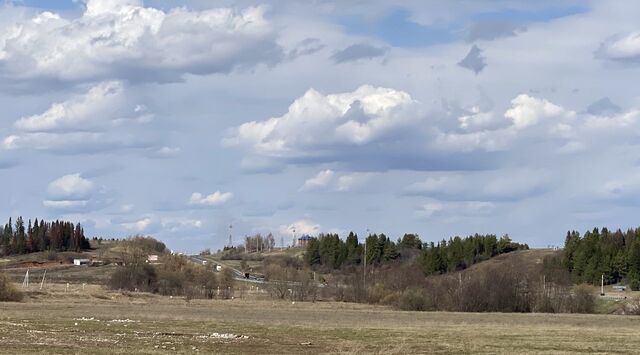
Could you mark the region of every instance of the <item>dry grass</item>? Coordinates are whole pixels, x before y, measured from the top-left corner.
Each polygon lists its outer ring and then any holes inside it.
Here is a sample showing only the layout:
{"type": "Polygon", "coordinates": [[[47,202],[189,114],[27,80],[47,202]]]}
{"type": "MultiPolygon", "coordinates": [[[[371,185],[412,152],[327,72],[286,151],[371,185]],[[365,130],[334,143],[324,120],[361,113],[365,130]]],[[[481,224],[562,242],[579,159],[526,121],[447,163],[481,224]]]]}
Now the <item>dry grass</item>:
{"type": "Polygon", "coordinates": [[[86,352],[94,354],[129,353],[271,353],[276,354],[331,353],[353,354],[360,353],[400,354],[415,353],[544,353],[548,354],[589,352],[606,353],[632,353],[640,349],[640,318],[627,316],[582,315],[441,313],[398,312],[381,307],[341,303],[300,303],[238,300],[222,301],[193,300],[188,303],[182,299],[143,294],[123,294],[104,290],[97,285],[66,291],[66,286],[56,285],[45,292],[33,291],[27,294],[27,302],[18,304],[0,303],[0,353],[71,353],[86,352]],[[227,333],[248,337],[229,339],[219,335],[227,333]]]}

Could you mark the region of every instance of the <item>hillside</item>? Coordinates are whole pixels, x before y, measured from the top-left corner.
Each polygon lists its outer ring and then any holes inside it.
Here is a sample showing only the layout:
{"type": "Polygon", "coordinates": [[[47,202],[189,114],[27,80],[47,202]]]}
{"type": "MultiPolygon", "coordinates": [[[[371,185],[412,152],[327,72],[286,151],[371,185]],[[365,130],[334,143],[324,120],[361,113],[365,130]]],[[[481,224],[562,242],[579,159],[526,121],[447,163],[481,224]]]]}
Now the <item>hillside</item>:
{"type": "Polygon", "coordinates": [[[507,268],[516,265],[525,268],[528,272],[539,273],[542,275],[543,267],[543,261],[545,257],[557,255],[561,255],[562,251],[560,250],[548,249],[530,249],[528,250],[521,250],[499,255],[485,261],[475,264],[464,270],[460,271],[463,275],[469,275],[497,267],[503,267],[507,268]]]}

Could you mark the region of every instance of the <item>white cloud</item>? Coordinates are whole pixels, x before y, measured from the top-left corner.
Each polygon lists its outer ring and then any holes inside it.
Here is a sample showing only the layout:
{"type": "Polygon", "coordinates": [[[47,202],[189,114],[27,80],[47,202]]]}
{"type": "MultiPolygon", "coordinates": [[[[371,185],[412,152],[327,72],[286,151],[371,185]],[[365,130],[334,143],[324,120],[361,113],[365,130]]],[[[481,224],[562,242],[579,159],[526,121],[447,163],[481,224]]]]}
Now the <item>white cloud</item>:
{"type": "Polygon", "coordinates": [[[596,53],[602,58],[615,61],[628,62],[640,62],[640,32],[636,31],[627,34],[614,36],[604,41],[596,53]]]}
{"type": "Polygon", "coordinates": [[[488,129],[494,129],[498,127],[503,126],[505,122],[500,122],[500,119],[491,111],[482,111],[480,107],[476,105],[470,108],[469,112],[458,117],[459,127],[466,131],[480,131],[488,129]]]}
{"type": "Polygon", "coordinates": [[[305,159],[324,159],[335,160],[343,159],[345,150],[349,147],[364,149],[389,141],[396,142],[400,132],[408,130],[420,117],[416,110],[417,104],[407,93],[392,89],[362,86],[352,92],[329,95],[325,95],[311,89],[291,104],[286,114],[263,121],[253,121],[245,123],[234,129],[222,142],[227,146],[241,146],[248,150],[252,161],[260,161],[254,157],[261,157],[272,162],[305,159]]]}
{"type": "Polygon", "coordinates": [[[49,183],[48,189],[48,193],[50,197],[61,199],[78,200],[86,199],[90,197],[95,187],[94,183],[91,181],[82,177],[79,173],[73,174],[65,175],[49,183]]]}
{"type": "Polygon", "coordinates": [[[218,191],[206,196],[198,192],[194,192],[191,196],[189,200],[189,205],[206,206],[218,206],[223,204],[229,201],[233,197],[233,193],[229,192],[223,192],[218,191]]]}
{"type": "MultiPolygon", "coordinates": [[[[31,149],[70,153],[85,153],[130,148],[150,148],[157,144],[159,137],[148,129],[136,129],[148,125],[153,119],[154,115],[143,105],[136,102],[136,95],[129,91],[120,81],[109,81],[93,85],[86,93],[75,95],[64,101],[53,104],[43,113],[21,118],[13,124],[17,131],[3,139],[2,144],[5,149],[31,149]]],[[[160,153],[168,152],[158,148],[160,153]]]]}
{"type": "Polygon", "coordinates": [[[193,219],[182,217],[166,217],[161,219],[160,223],[162,227],[170,232],[176,232],[189,230],[198,229],[202,228],[203,224],[202,220],[197,219],[193,219]]]}
{"type": "Polygon", "coordinates": [[[78,173],[72,174],[65,175],[52,181],[48,185],[46,199],[42,202],[45,207],[56,210],[72,212],[90,211],[100,209],[110,202],[105,198],[106,192],[104,188],[98,186],[92,181],[83,177],[78,173]]]}
{"type": "Polygon", "coordinates": [[[155,151],[155,156],[163,158],[169,158],[177,156],[181,151],[181,147],[171,147],[165,146],[155,151]]]}
{"type": "Polygon", "coordinates": [[[366,173],[351,173],[347,174],[343,173],[337,173],[332,170],[328,169],[319,172],[316,176],[306,180],[302,187],[301,186],[300,191],[325,191],[329,190],[341,192],[346,192],[354,190],[362,185],[368,178],[370,174],[366,173]]]}
{"type": "MultiPolygon", "coordinates": [[[[50,108],[43,113],[21,118],[14,123],[14,127],[19,130],[29,132],[46,132],[64,130],[94,129],[109,124],[115,125],[114,120],[123,118],[119,114],[128,114],[120,108],[124,100],[124,88],[121,82],[111,81],[98,84],[90,89],[86,94],[75,96],[64,102],[52,104],[50,108]],[[112,120],[108,121],[102,118],[106,116],[112,120]]],[[[127,113],[133,115],[144,110],[136,106],[127,113]]]]}
{"type": "Polygon", "coordinates": [[[574,113],[566,111],[561,107],[550,102],[544,99],[540,99],[524,94],[519,95],[511,101],[512,107],[505,112],[505,117],[511,119],[516,128],[520,129],[538,124],[542,120],[557,117],[574,115],[574,113]]]}
{"type": "Polygon", "coordinates": [[[279,228],[279,234],[284,235],[293,236],[295,232],[295,236],[308,235],[317,235],[320,231],[320,225],[311,221],[307,220],[300,220],[295,222],[288,225],[281,225],[279,228]]]}
{"type": "Polygon", "coordinates": [[[241,10],[226,8],[191,11],[182,6],[167,11],[143,6],[142,1],[111,0],[88,0],[86,10],[79,18],[67,19],[56,13],[42,12],[30,17],[18,19],[0,31],[0,77],[16,82],[23,82],[34,79],[66,81],[91,81],[109,78],[119,78],[131,81],[155,81],[178,80],[186,73],[201,74],[228,72],[238,67],[253,66],[259,63],[276,63],[282,56],[282,50],[275,42],[275,34],[271,24],[264,16],[265,9],[261,7],[252,7],[241,10]]]}
{"type": "Polygon", "coordinates": [[[125,229],[134,231],[138,232],[142,232],[150,228],[154,223],[153,219],[150,217],[145,217],[134,221],[122,223],[121,224],[125,229]]]}
{"type": "Polygon", "coordinates": [[[416,118],[409,112],[414,102],[408,94],[391,89],[362,86],[353,92],[331,95],[324,95],[312,89],[294,102],[284,116],[269,119],[261,122],[253,121],[241,125],[224,142],[229,145],[247,145],[257,153],[276,156],[282,156],[303,154],[302,149],[310,147],[328,146],[332,144],[361,145],[381,138],[392,129],[407,123],[416,118]]]}
{"type": "Polygon", "coordinates": [[[90,201],[84,200],[58,200],[60,201],[52,200],[44,200],[43,205],[48,208],[56,209],[61,210],[75,210],[81,208],[87,207],[90,201]]]}
{"type": "Polygon", "coordinates": [[[322,170],[315,176],[305,181],[304,185],[301,188],[302,191],[311,191],[326,188],[333,180],[335,173],[331,170],[322,170]]]}

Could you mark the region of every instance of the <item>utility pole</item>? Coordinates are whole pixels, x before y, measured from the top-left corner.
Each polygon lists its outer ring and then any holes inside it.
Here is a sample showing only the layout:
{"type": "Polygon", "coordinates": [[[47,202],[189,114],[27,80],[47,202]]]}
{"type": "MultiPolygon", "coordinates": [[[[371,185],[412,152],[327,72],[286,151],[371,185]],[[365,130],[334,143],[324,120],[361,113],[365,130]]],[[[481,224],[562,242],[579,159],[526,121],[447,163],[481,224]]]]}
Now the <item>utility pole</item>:
{"type": "Polygon", "coordinates": [[[23,282],[22,287],[24,288],[28,288],[29,286],[29,269],[27,269],[23,282]]]}
{"type": "Polygon", "coordinates": [[[604,288],[604,274],[602,274],[601,277],[601,296],[604,296],[605,295],[604,288]]]}
{"type": "Polygon", "coordinates": [[[364,246],[363,269],[363,286],[366,293],[366,273],[367,253],[367,240],[370,233],[368,228],[366,229],[367,233],[367,237],[366,235],[364,241],[364,246]]]}
{"type": "Polygon", "coordinates": [[[42,279],[40,286],[40,289],[41,291],[44,285],[46,275],[46,271],[48,270],[45,269],[42,279]]]}

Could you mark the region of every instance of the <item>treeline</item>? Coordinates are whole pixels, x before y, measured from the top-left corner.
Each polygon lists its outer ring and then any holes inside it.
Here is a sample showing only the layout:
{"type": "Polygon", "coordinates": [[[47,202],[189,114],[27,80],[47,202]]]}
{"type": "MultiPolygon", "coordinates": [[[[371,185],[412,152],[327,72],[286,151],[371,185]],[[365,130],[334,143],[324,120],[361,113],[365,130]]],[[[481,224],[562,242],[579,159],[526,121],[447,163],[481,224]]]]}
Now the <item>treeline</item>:
{"type": "Polygon", "coordinates": [[[606,285],[626,281],[632,290],[640,290],[640,228],[630,229],[624,232],[619,229],[612,233],[606,228],[601,229],[595,228],[591,231],[587,231],[582,237],[578,231],[569,231],[566,236],[562,264],[572,275],[576,283],[587,283],[599,285],[603,274],[606,285]]]}
{"type": "Polygon", "coordinates": [[[36,218],[33,223],[30,218],[26,225],[22,217],[18,217],[13,224],[11,218],[4,226],[0,240],[0,255],[4,255],[25,254],[29,253],[49,250],[62,251],[78,251],[91,248],[89,242],[85,237],[83,228],[80,223],[74,224],[71,222],[57,220],[50,222],[40,221],[36,218]]]}
{"type": "MultiPolygon", "coordinates": [[[[528,249],[528,245],[514,242],[506,235],[498,239],[495,235],[475,235],[464,238],[456,237],[436,243],[423,244],[419,237],[414,234],[406,234],[395,242],[390,239],[383,234],[372,234],[366,238],[366,260],[368,265],[381,265],[400,258],[406,259],[415,257],[418,267],[427,275],[444,273],[464,269],[476,263],[490,258],[497,255],[517,250],[528,249]]],[[[359,243],[357,235],[351,232],[344,241],[336,234],[322,234],[308,243],[304,257],[307,265],[313,268],[321,268],[331,270],[362,264],[364,252],[364,245],[359,243]]]]}
{"type": "Polygon", "coordinates": [[[463,239],[457,236],[448,240],[450,241],[443,240],[437,244],[431,243],[424,249],[418,260],[423,272],[427,275],[434,274],[441,274],[465,269],[476,263],[483,261],[498,255],[518,250],[525,250],[529,249],[528,245],[513,242],[507,234],[498,239],[496,235],[482,235],[476,234],[463,239]]]}
{"type": "MultiPolygon", "coordinates": [[[[313,267],[322,267],[326,269],[338,269],[345,266],[359,265],[363,262],[364,250],[365,248],[363,244],[359,243],[357,234],[350,232],[344,241],[336,234],[322,234],[308,242],[304,258],[307,265],[313,267]]],[[[397,259],[401,254],[400,250],[407,249],[420,249],[422,243],[416,235],[411,234],[407,234],[396,243],[391,240],[384,234],[371,234],[365,239],[366,247],[366,261],[368,265],[375,265],[388,262],[397,259]]]]}

